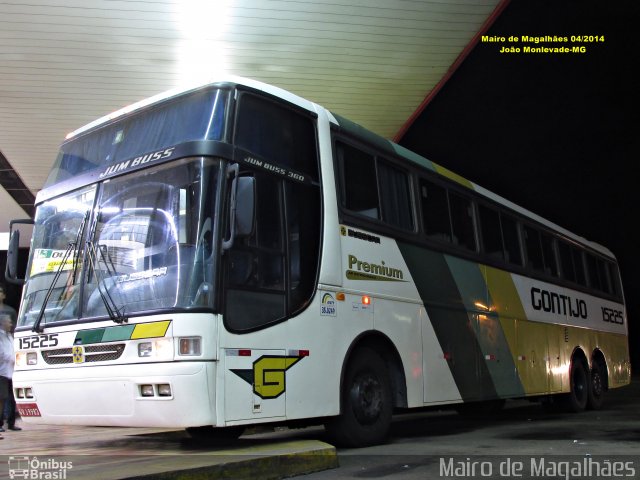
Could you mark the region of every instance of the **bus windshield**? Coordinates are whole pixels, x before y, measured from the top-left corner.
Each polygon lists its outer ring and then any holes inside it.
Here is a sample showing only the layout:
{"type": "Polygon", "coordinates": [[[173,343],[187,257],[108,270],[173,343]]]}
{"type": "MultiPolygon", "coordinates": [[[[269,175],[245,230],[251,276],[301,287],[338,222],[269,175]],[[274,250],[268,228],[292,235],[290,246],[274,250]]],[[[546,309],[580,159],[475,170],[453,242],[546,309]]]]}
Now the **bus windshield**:
{"type": "Polygon", "coordinates": [[[40,205],[37,210],[29,274],[19,326],[34,325],[45,302],[41,324],[87,318],[113,316],[109,309],[114,308],[122,316],[145,311],[169,308],[211,307],[215,288],[213,275],[215,208],[220,178],[220,162],[212,159],[191,158],[117,178],[96,187],[67,195],[40,205]],[[57,275],[48,300],[46,294],[57,275]],[[94,212],[92,221],[86,221],[90,211],[94,212]]]}

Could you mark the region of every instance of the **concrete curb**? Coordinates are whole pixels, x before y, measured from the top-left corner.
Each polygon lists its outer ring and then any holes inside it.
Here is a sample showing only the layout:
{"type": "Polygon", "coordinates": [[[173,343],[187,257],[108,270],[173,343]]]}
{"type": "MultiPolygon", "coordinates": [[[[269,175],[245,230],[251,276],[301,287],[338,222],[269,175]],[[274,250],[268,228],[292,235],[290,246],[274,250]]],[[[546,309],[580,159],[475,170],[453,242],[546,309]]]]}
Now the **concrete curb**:
{"type": "MultiPolygon", "coordinates": [[[[172,455],[153,455],[133,464],[119,465],[112,465],[108,474],[102,478],[125,480],[191,480],[220,479],[275,480],[339,467],[338,458],[335,447],[320,441],[310,440],[301,441],[281,442],[268,446],[257,446],[235,450],[219,451],[214,454],[196,455],[183,455],[178,458],[172,455]],[[122,471],[122,467],[127,468],[126,472],[122,471]]],[[[97,478],[94,471],[93,478],[97,478]]]]}

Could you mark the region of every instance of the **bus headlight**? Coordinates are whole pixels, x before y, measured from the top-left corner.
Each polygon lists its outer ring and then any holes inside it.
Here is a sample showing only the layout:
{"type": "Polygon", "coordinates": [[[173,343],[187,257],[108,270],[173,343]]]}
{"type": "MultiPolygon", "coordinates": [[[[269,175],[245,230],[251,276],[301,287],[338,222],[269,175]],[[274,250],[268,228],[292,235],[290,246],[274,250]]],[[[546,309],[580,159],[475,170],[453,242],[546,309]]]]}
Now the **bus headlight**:
{"type": "Polygon", "coordinates": [[[196,356],[201,354],[201,337],[180,337],[179,340],[179,355],[184,356],[196,356]]]}
{"type": "Polygon", "coordinates": [[[144,342],[138,344],[138,353],[139,357],[151,357],[153,352],[152,343],[153,342],[144,342]]]}
{"type": "Polygon", "coordinates": [[[147,342],[142,342],[138,344],[138,356],[141,357],[166,358],[173,358],[173,346],[171,338],[160,338],[147,342]]]}
{"type": "Polygon", "coordinates": [[[37,363],[37,352],[28,352],[26,355],[26,364],[29,365],[36,365],[37,363]]]}

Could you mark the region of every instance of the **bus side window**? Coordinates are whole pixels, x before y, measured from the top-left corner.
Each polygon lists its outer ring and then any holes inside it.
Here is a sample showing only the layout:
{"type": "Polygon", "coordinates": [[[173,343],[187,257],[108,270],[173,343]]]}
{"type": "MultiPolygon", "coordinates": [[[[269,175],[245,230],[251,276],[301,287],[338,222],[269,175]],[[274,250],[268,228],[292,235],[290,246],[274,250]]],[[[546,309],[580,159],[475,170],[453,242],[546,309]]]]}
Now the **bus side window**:
{"type": "Polygon", "coordinates": [[[503,244],[502,240],[499,213],[495,210],[483,205],[479,205],[478,209],[480,225],[480,231],[483,248],[484,253],[493,258],[500,260],[504,260],[503,244]]]}
{"type": "Polygon", "coordinates": [[[609,274],[609,270],[604,260],[598,257],[597,264],[598,274],[600,278],[601,288],[602,291],[608,294],[613,294],[613,290],[609,274]]]}
{"type": "Polygon", "coordinates": [[[570,246],[566,243],[562,241],[558,241],[558,250],[559,254],[562,273],[563,278],[567,280],[572,282],[576,282],[576,270],[574,266],[573,258],[570,246]]]}
{"type": "Polygon", "coordinates": [[[311,119],[292,110],[269,100],[247,93],[241,93],[238,110],[238,119],[235,136],[235,141],[237,145],[280,165],[288,167],[308,175],[314,180],[318,179],[317,145],[315,137],[315,128],[311,119]]]}
{"type": "Polygon", "coordinates": [[[448,202],[446,189],[427,180],[421,179],[420,184],[423,223],[426,236],[431,239],[450,242],[452,241],[448,202]]]}
{"type": "Polygon", "coordinates": [[[559,277],[558,265],[555,252],[554,245],[554,238],[546,233],[541,233],[541,240],[544,264],[545,273],[546,273],[555,277],[559,277]]]}
{"type": "Polygon", "coordinates": [[[587,286],[585,268],[582,251],[579,248],[571,247],[572,256],[576,274],[576,282],[583,286],[587,286]]]}
{"type": "Polygon", "coordinates": [[[614,263],[607,262],[613,290],[614,295],[619,298],[622,296],[622,292],[618,268],[614,263]]]}
{"type": "Polygon", "coordinates": [[[343,206],[347,209],[364,216],[376,219],[380,219],[379,201],[374,157],[358,149],[342,143],[337,143],[337,150],[338,158],[341,168],[342,194],[343,206]]]}
{"type": "Polygon", "coordinates": [[[594,289],[598,290],[602,290],[603,284],[599,275],[597,264],[597,260],[595,256],[589,253],[585,253],[586,260],[587,270],[589,286],[594,289]]]}
{"type": "Polygon", "coordinates": [[[473,211],[473,207],[471,201],[466,197],[450,191],[449,194],[449,200],[453,238],[453,244],[471,251],[476,251],[476,244],[473,211]]]}
{"type": "Polygon", "coordinates": [[[505,249],[505,258],[507,262],[515,265],[522,266],[523,263],[522,258],[522,253],[517,224],[515,219],[509,215],[501,214],[500,216],[502,232],[505,249]]]}
{"type": "Polygon", "coordinates": [[[267,174],[256,173],[256,224],[253,234],[248,238],[236,241],[233,248],[226,254],[227,292],[225,307],[226,322],[235,330],[246,330],[266,324],[284,317],[286,313],[283,224],[281,188],[281,181],[267,174]]]}
{"type": "Polygon", "coordinates": [[[543,272],[544,270],[544,264],[540,238],[540,232],[536,229],[525,225],[523,227],[528,266],[535,270],[543,272]]]}
{"type": "Polygon", "coordinates": [[[407,230],[413,230],[414,226],[413,217],[413,210],[411,200],[411,190],[408,176],[405,172],[390,165],[386,162],[379,160],[378,163],[380,192],[382,213],[382,218],[385,223],[407,230]]]}

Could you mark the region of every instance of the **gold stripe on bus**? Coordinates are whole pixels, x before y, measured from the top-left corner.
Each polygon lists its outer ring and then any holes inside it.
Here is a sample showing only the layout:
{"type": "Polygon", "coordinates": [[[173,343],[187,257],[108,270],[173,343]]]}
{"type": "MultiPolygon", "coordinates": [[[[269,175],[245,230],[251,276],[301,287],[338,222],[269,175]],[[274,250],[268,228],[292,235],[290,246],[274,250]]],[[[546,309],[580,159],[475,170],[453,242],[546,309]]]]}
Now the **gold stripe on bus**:
{"type": "Polygon", "coordinates": [[[148,323],[141,323],[136,325],[131,335],[130,339],[139,339],[161,337],[165,336],[166,333],[171,322],[169,319],[165,321],[154,322],[148,323]]]}

